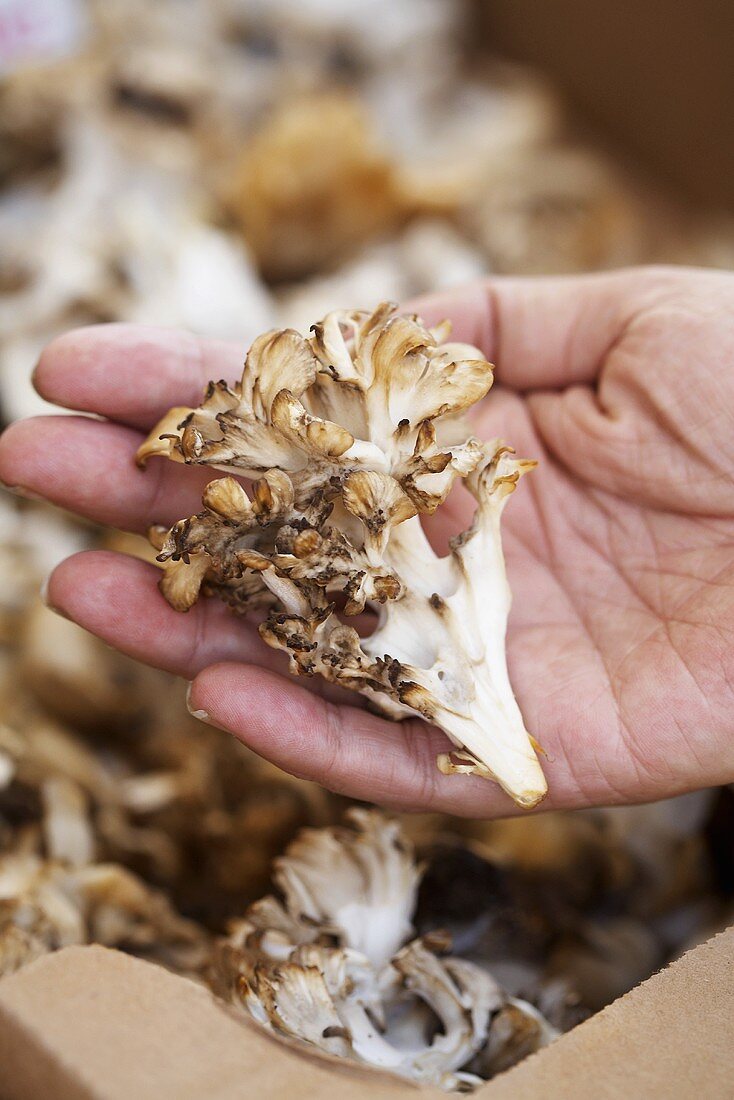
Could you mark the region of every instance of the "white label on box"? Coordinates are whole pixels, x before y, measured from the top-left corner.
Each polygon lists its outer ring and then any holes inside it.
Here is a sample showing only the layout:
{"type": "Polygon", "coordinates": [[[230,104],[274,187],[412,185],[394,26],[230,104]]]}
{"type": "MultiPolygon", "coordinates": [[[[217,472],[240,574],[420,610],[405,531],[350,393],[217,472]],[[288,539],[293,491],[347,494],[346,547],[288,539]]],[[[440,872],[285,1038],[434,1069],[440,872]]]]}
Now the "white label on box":
{"type": "Polygon", "coordinates": [[[28,64],[42,62],[72,54],[81,47],[87,28],[87,21],[83,0],[0,0],[0,76],[28,64]]]}

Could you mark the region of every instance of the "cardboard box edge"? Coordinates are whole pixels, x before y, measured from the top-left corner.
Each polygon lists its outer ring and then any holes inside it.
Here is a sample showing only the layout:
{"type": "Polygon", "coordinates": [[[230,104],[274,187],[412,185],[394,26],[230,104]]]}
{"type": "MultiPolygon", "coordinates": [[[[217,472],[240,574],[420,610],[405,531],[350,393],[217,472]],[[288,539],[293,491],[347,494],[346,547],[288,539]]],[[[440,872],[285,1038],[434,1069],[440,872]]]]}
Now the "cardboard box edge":
{"type": "MultiPolygon", "coordinates": [[[[721,1096],[734,1094],[734,925],[692,949],[565,1036],[483,1086],[476,1094],[478,1100],[518,1100],[537,1095],[540,1082],[545,1100],[568,1100],[575,1095],[586,1095],[593,1084],[596,1097],[629,1097],[631,1066],[623,1066],[609,1057],[624,1047],[631,1013],[654,1032],[657,1017],[675,1016],[680,1008],[665,1004],[666,997],[677,997],[687,982],[692,984],[693,1001],[705,1007],[707,995],[726,999],[731,1031],[731,1090],[721,1096]],[[604,1055],[609,1088],[599,1076],[599,1058],[604,1055]]],[[[62,1051],[49,1049],[30,1024],[13,1010],[12,990],[52,979],[54,970],[76,959],[92,960],[98,973],[108,969],[155,981],[154,965],[97,945],[67,948],[38,960],[0,982],[0,1065],[7,1063],[15,1077],[7,1100],[27,1100],[50,1092],[61,1100],[102,1100],[109,1094],[86,1086],[82,1071],[65,1061],[62,1051]]],[[[283,1050],[283,1063],[291,1062],[300,1082],[299,1095],[318,1095],[328,1073],[338,1091],[348,1078],[351,1095],[357,1099],[364,1084],[364,1096],[398,1098],[416,1092],[409,1084],[391,1076],[308,1052],[294,1044],[282,1044],[216,1000],[204,986],[161,970],[168,980],[167,989],[176,989],[176,1000],[194,996],[201,1010],[244,1030],[248,1037],[241,1045],[269,1060],[269,1048],[283,1050]]],[[[672,1083],[660,1075],[660,1045],[647,1060],[646,1078],[654,1091],[672,1083]]],[[[676,1092],[666,1088],[666,1095],[697,1097],[687,1085],[676,1092]]],[[[419,1091],[428,1098],[444,1095],[431,1088],[419,1091]]],[[[164,1080],[157,1086],[161,1100],[167,1100],[164,1080]]],[[[146,1019],[144,1032],[149,1035],[157,1029],[146,1019]]],[[[708,1034],[705,1011],[699,1025],[708,1034]]],[[[720,1094],[709,1090],[705,1095],[713,1100],[720,1094]]],[[[234,1093],[220,1092],[218,1096],[234,1099],[234,1093]]],[[[635,1090],[635,1099],[649,1093],[635,1090]]],[[[211,1016],[213,1027],[221,1025],[211,1016]]]]}

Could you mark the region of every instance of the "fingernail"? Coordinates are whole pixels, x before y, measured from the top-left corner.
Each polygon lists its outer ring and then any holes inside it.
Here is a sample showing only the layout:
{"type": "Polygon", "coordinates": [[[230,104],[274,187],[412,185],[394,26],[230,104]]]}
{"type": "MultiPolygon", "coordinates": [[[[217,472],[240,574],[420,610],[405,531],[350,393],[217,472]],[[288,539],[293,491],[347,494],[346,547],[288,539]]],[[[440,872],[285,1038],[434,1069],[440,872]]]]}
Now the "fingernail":
{"type": "Polygon", "coordinates": [[[204,709],[193,709],[191,702],[191,693],[193,685],[193,682],[189,682],[187,686],[186,695],[186,705],[191,716],[205,723],[210,723],[210,716],[204,709]]]}
{"type": "Polygon", "coordinates": [[[52,573],[44,579],[39,590],[39,597],[44,606],[58,616],[69,621],[73,621],[65,612],[54,605],[50,602],[49,593],[49,586],[52,573]]]}

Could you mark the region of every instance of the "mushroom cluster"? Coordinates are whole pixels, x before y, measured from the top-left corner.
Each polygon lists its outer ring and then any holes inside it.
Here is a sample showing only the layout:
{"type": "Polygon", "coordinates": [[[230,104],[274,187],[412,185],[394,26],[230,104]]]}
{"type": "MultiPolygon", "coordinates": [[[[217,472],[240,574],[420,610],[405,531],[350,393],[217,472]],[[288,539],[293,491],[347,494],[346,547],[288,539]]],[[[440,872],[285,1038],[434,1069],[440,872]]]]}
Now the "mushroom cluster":
{"type": "MultiPolygon", "coordinates": [[[[302,965],[306,955],[331,974],[323,950],[360,952],[383,977],[385,1030],[366,1038],[356,1026],[360,1055],[413,1076],[433,1072],[466,1088],[465,1073],[483,1077],[517,1060],[537,1045],[539,1025],[525,1001],[562,1033],[732,919],[730,876],[734,794],[702,792],[656,806],[549,815],[484,823],[406,816],[399,841],[392,823],[350,829],[307,832],[276,867],[280,909],[258,902],[241,922],[241,914],[268,889],[271,861],[304,825],[325,826],[338,819],[340,800],[257,761],[240,743],[186,715],[182,687],[164,673],[143,669],[40,605],[36,595],[41,576],[61,556],[88,544],[144,553],[142,540],[81,529],[37,504],[8,502],[1,509],[0,570],[6,581],[0,600],[0,974],[67,944],[100,941],[196,978],[208,974],[216,952],[220,988],[242,1005],[235,981],[251,974],[253,1008],[260,996],[275,1014],[283,1007],[273,960],[254,953],[259,931],[282,926],[278,913],[297,914],[289,963],[302,965]],[[500,986],[504,1006],[491,1013],[487,1043],[460,1069],[447,1069],[479,1040],[456,1005],[466,970],[462,962],[483,972],[476,989],[492,991],[488,975],[500,986]],[[219,949],[213,940],[234,917],[233,936],[219,949]],[[440,1013],[428,998],[441,973],[440,1013]],[[407,837],[415,844],[423,876],[418,880],[407,837]],[[451,1043],[438,1043],[440,1029],[449,1027],[451,1043]],[[449,934],[457,960],[444,956],[449,934]],[[314,875],[328,862],[329,877],[314,875]],[[249,971],[239,953],[247,949],[249,971]]],[[[290,969],[288,1020],[301,1027],[315,978],[290,969]]],[[[262,936],[270,951],[278,937],[262,936]]],[[[340,997],[329,993],[338,1015],[340,997]]]]}
{"type": "MultiPolygon", "coordinates": [[[[93,827],[89,801],[82,785],[60,772],[47,775],[40,783],[40,831],[31,821],[27,806],[25,827],[19,828],[12,848],[0,843],[0,976],[10,973],[43,954],[68,945],[96,942],[119,947],[147,956],[184,973],[197,973],[209,956],[209,938],[203,928],[179,915],[165,896],[127,868],[112,862],[97,862],[98,839],[93,827]]],[[[0,725],[0,823],[16,802],[15,813],[23,810],[17,803],[33,769],[25,741],[11,730],[0,725]]],[[[62,747],[48,737],[46,749],[62,747]]]]}
{"type": "Polygon", "coordinates": [[[199,409],[175,408],[165,415],[138,452],[141,465],[156,455],[229,473],[206,486],[202,511],[152,535],[164,568],[161,590],[174,609],[186,612],[202,593],[221,596],[237,613],[261,612],[262,639],[288,654],[292,673],[324,678],[365,695],[374,708],[393,719],[416,715],[442,728],[459,750],[439,756],[438,765],[446,773],[472,773],[495,780],[523,807],[533,807],[546,794],[546,783],[509,682],[503,643],[510,602],[500,536],[500,518],[505,502],[533,461],[516,458],[512,448],[497,440],[484,443],[470,434],[460,414],[487,394],[493,379],[492,367],[474,346],[449,341],[449,324],[428,330],[416,316],[402,316],[387,302],[370,311],[334,311],[315,325],[308,339],[291,329],[267,332],[251,345],[240,384],[212,382],[199,409]],[[451,541],[449,554],[441,556],[432,549],[420,520],[442,506],[458,478],[478,503],[472,525],[451,541]],[[376,626],[366,638],[342,620],[368,610],[377,612],[376,626]],[[251,497],[238,478],[256,479],[251,497]]]}
{"type": "Polygon", "coordinates": [[[495,58],[477,56],[482,8],[459,0],[351,0],[223,0],[187,3],[183,18],[180,0],[85,0],[88,36],[67,56],[39,65],[20,63],[0,76],[0,420],[29,415],[44,407],[29,383],[30,366],[52,338],[70,328],[103,320],[171,325],[243,343],[271,325],[295,325],[355,300],[372,305],[385,295],[401,300],[487,272],[581,271],[642,262],[683,262],[731,267],[734,244],[732,226],[720,215],[693,212],[573,137],[559,99],[540,74],[495,58]]]}
{"type": "Polygon", "coordinates": [[[187,974],[204,964],[211,929],[220,933],[228,917],[237,915],[268,886],[271,862],[301,827],[334,821],[336,800],[321,789],[281,773],[229,737],[196,721],[184,709],[184,685],[168,674],[145,667],[120,654],[42,605],[37,595],[42,581],[59,559],[84,547],[99,546],[149,554],[143,538],[100,533],[73,523],[48,508],[0,497],[0,858],[0,970],[71,942],[103,942],[164,963],[187,974]]]}
{"type": "Polygon", "coordinates": [[[413,939],[412,917],[422,870],[397,823],[374,811],[354,808],[348,813],[349,827],[304,830],[276,863],[274,880],[284,900],[269,895],[253,905],[220,946],[214,974],[215,989],[265,1027],[329,1053],[375,1066],[424,1084],[467,1091],[553,1039],[557,1033],[530,1003],[508,996],[487,971],[469,961],[449,955],[450,938],[440,932],[413,939]]]}

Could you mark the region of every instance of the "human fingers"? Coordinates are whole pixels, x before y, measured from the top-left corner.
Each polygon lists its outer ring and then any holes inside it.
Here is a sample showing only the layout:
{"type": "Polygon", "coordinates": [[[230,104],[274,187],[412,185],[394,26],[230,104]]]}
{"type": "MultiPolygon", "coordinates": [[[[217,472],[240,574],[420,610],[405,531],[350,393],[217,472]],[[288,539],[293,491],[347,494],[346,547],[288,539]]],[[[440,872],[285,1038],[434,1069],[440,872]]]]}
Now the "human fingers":
{"type": "Polygon", "coordinates": [[[204,670],[194,679],[189,692],[189,707],[194,715],[234,734],[258,754],[297,777],[313,780],[335,792],[398,809],[409,810],[435,809],[466,816],[490,816],[513,811],[512,803],[493,785],[475,777],[446,777],[436,767],[436,756],[450,747],[444,733],[416,719],[396,723],[350,705],[340,706],[304,690],[296,681],[248,665],[223,663],[204,670]]]}
{"type": "Polygon", "coordinates": [[[0,437],[0,478],[7,486],[44,499],[99,523],[144,533],[151,524],[161,523],[169,526],[201,509],[201,494],[206,484],[218,475],[216,471],[199,467],[192,468],[155,458],[144,472],[135,465],[135,453],[144,437],[133,429],[84,417],[35,417],[12,424],[0,437]]]}
{"type": "Polygon", "coordinates": [[[208,381],[223,379],[232,382],[240,377],[247,347],[224,341],[198,337],[184,330],[133,324],[114,323],[75,329],[56,338],[44,349],[34,373],[34,384],[40,395],[50,402],[77,411],[94,413],[143,430],[149,429],[174,405],[198,405],[208,381]]]}
{"type": "Polygon", "coordinates": [[[191,680],[205,667],[220,661],[244,661],[280,670],[285,667],[279,654],[263,644],[254,625],[236,616],[220,601],[201,600],[185,615],[172,610],[157,588],[161,572],[153,566],[130,556],[110,551],[85,551],[68,558],[53,570],[46,587],[46,599],[49,606],[124,653],[138,660],[191,680]]]}
{"type": "MultiPolygon", "coordinates": [[[[68,558],[55,569],[47,581],[45,598],[51,608],[129,656],[191,681],[204,668],[223,661],[239,661],[286,675],[287,661],[285,655],[267,646],[262,640],[255,625],[218,601],[201,599],[185,615],[173,610],[157,588],[162,573],[153,566],[128,555],[107,551],[85,551],[68,558]]],[[[346,690],[315,677],[307,682],[309,690],[341,703],[352,697],[346,690]]],[[[362,698],[351,701],[360,706],[362,698]]]]}
{"type": "Polygon", "coordinates": [[[468,285],[413,299],[402,307],[407,311],[415,311],[430,325],[447,318],[453,322],[453,338],[474,344],[496,365],[498,381],[508,388],[523,391],[593,383],[608,353],[633,316],[684,277],[680,268],[640,268],[589,275],[554,277],[491,277],[468,285]]]}

